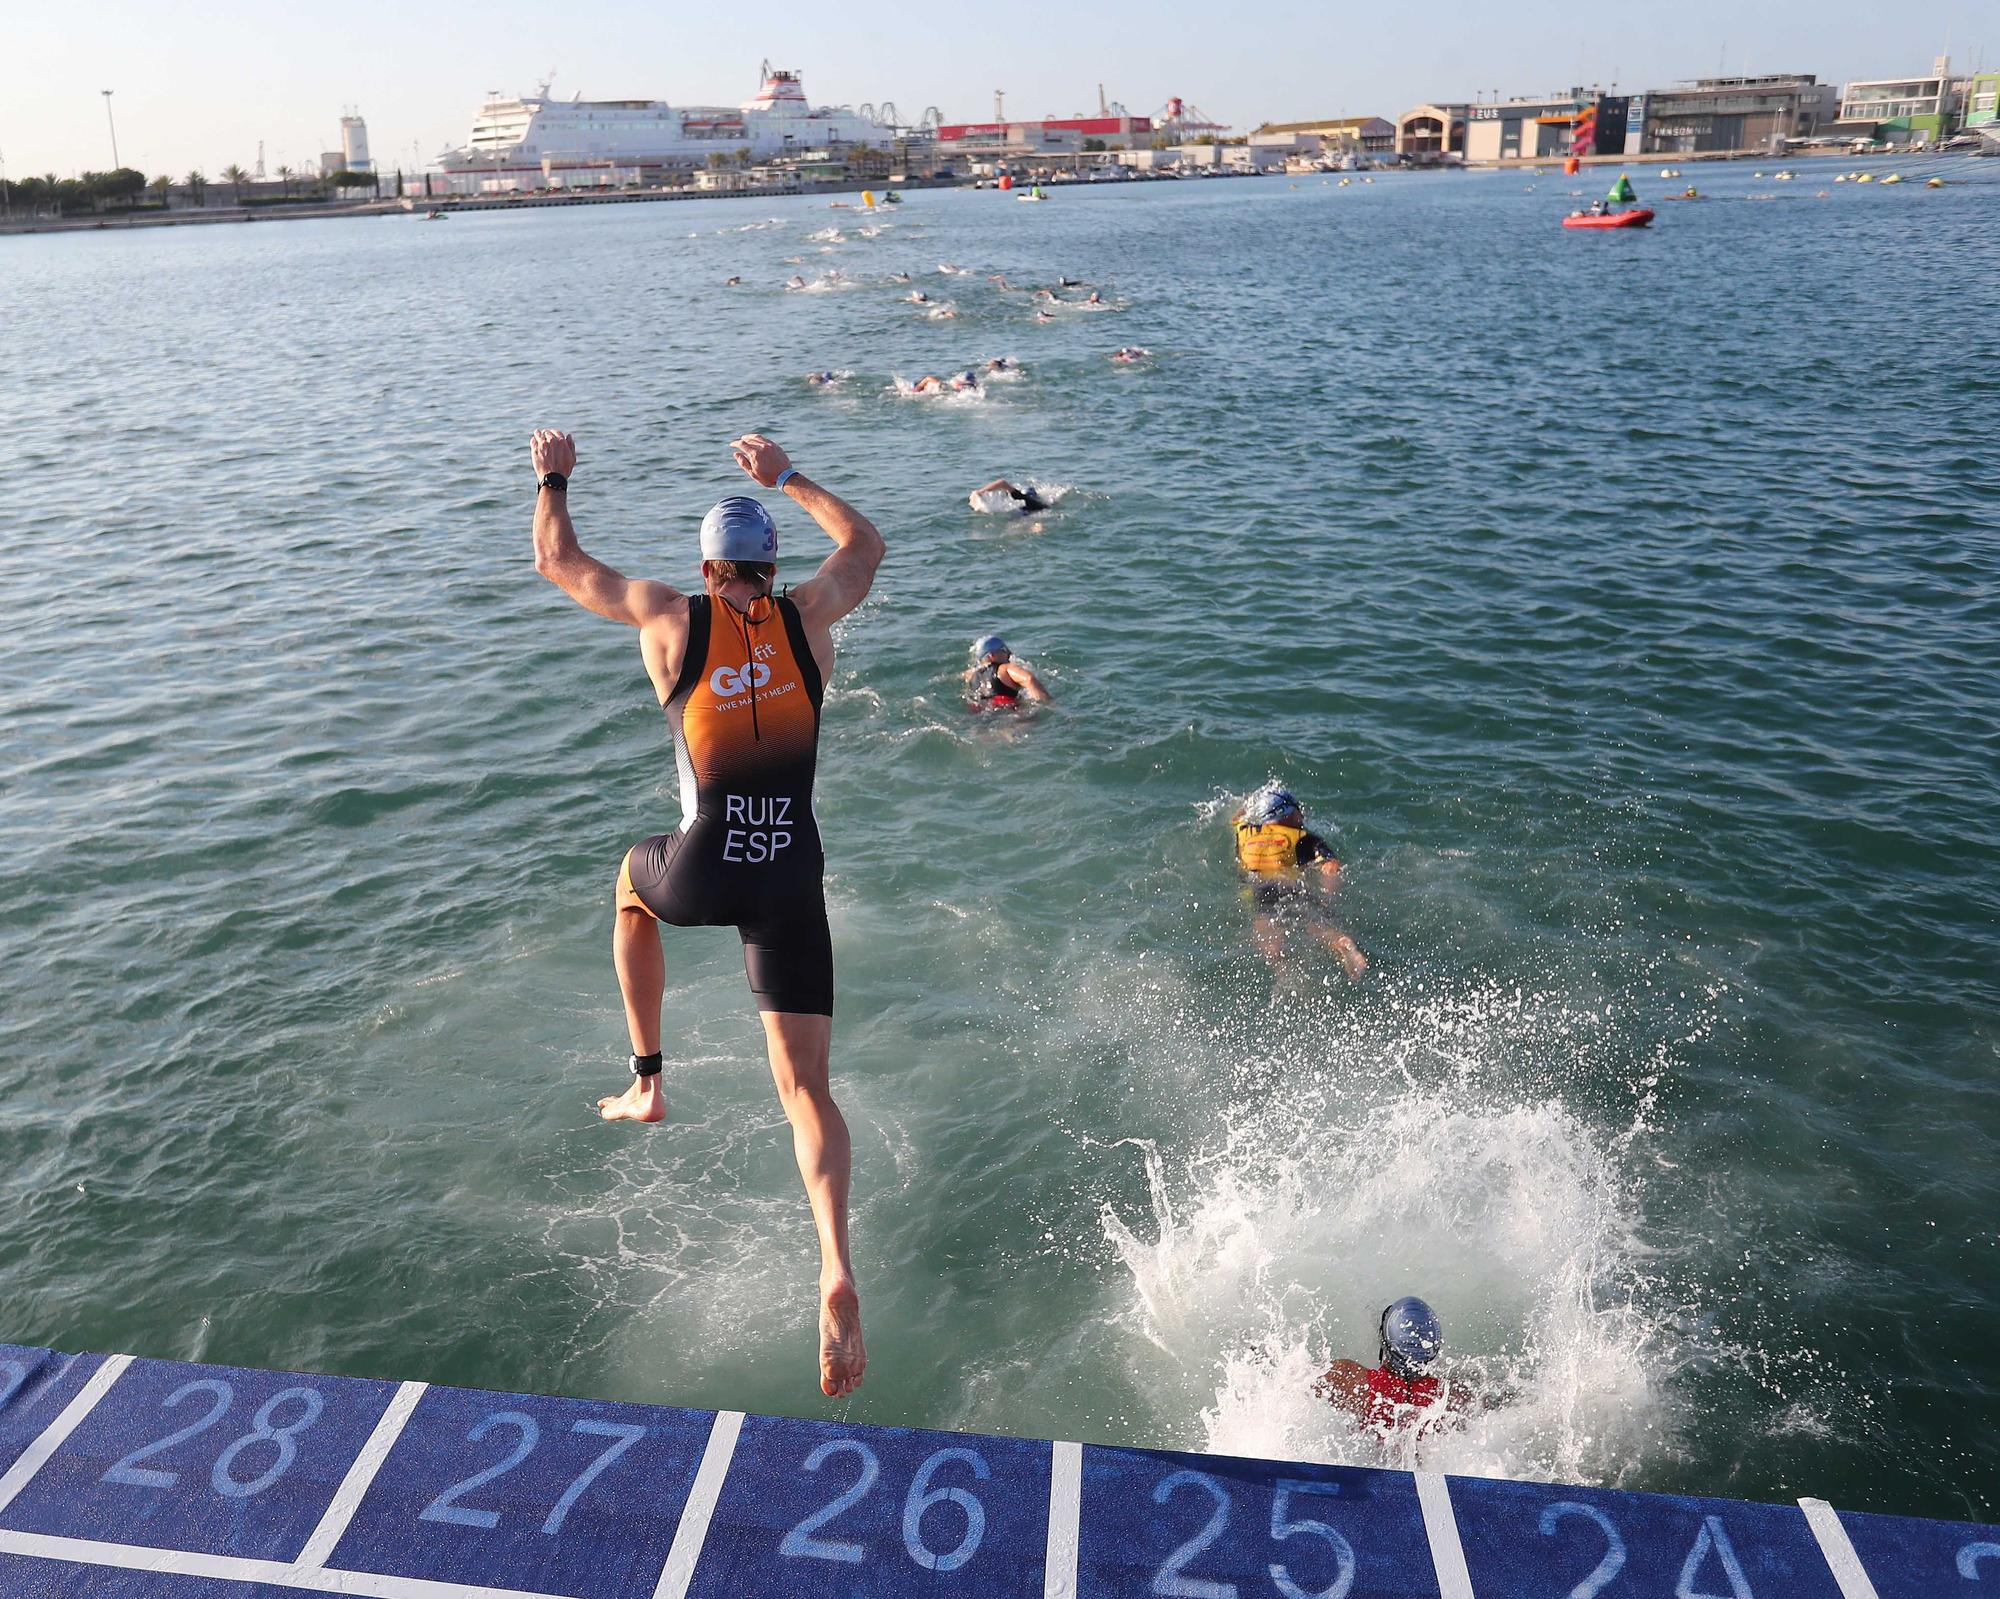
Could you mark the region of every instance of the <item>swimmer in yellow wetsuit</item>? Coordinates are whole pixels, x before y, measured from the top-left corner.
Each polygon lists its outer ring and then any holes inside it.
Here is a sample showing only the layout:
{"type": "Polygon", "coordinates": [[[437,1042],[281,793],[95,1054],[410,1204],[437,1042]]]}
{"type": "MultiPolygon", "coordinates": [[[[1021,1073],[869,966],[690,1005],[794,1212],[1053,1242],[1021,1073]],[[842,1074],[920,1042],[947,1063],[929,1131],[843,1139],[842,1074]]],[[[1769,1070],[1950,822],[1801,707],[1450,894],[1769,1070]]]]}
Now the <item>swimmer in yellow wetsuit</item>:
{"type": "Polygon", "coordinates": [[[1322,901],[1337,885],[1342,867],[1322,838],[1307,829],[1301,805],[1290,791],[1272,782],[1252,793],[1231,820],[1238,866],[1248,880],[1246,895],[1258,909],[1252,930],[1257,947],[1281,977],[1285,975],[1284,954],[1287,933],[1294,924],[1302,928],[1334,955],[1350,978],[1360,978],[1369,964],[1353,939],[1321,914],[1322,901]]]}

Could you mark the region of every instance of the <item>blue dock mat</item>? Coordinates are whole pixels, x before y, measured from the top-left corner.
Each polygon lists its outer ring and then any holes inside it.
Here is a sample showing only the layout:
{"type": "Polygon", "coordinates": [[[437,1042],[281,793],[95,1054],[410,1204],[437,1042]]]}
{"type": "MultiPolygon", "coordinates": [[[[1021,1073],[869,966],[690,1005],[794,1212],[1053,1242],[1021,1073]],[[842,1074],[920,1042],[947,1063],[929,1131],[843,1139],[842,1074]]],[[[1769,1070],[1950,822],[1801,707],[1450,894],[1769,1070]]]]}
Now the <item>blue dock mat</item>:
{"type": "Polygon", "coordinates": [[[1134,1599],[1971,1599],[2000,1594],[2000,1528],[1838,1512],[1817,1501],[1775,1505],[1357,1468],[1293,1464],[289,1374],[0,1345],[0,1599],[268,1599],[305,1594],[412,1599],[1134,1599]]]}

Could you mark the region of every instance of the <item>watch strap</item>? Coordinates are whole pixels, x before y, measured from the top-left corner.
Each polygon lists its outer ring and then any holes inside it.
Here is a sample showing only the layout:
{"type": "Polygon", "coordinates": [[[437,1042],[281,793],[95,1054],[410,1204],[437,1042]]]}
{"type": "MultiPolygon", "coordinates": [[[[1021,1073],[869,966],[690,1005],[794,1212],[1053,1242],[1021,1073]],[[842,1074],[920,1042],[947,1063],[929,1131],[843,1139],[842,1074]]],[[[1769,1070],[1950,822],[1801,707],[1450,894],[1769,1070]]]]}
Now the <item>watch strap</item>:
{"type": "Polygon", "coordinates": [[[551,471],[543,475],[539,480],[539,487],[559,492],[566,492],[567,484],[566,475],[551,471]]]}
{"type": "Polygon", "coordinates": [[[779,476],[772,487],[781,492],[789,480],[798,474],[795,468],[787,467],[779,476]]]}

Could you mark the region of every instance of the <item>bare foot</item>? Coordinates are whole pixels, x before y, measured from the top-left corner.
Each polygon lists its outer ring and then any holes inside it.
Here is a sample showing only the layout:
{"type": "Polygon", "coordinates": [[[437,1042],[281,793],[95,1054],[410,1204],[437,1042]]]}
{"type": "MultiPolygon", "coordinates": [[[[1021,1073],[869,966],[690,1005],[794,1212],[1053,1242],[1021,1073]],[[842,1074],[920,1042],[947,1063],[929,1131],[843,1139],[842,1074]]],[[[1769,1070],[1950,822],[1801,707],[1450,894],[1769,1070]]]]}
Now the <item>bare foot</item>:
{"type": "Polygon", "coordinates": [[[1349,979],[1359,979],[1369,968],[1369,963],[1351,937],[1342,936],[1335,944],[1335,951],[1349,979]]]}
{"type": "Polygon", "coordinates": [[[607,1121],[630,1120],[649,1123],[663,1120],[666,1114],[665,1098],[658,1085],[659,1079],[657,1074],[644,1078],[635,1078],[632,1084],[623,1094],[601,1098],[597,1103],[601,1117],[607,1121]]]}
{"type": "Polygon", "coordinates": [[[834,1398],[846,1397],[861,1384],[867,1361],[862,1333],[858,1294],[851,1280],[842,1278],[822,1283],[822,1307],[820,1319],[820,1343],[821,1385],[823,1393],[834,1398]]]}

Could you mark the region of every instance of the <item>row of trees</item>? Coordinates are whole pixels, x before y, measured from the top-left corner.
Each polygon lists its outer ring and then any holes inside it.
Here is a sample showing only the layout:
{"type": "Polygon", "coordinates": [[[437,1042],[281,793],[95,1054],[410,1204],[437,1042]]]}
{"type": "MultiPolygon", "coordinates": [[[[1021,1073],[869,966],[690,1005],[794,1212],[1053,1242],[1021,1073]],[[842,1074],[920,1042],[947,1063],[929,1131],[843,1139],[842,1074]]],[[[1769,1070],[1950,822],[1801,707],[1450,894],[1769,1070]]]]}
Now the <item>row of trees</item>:
{"type": "MultiPolygon", "coordinates": [[[[150,192],[154,204],[164,208],[177,181],[163,175],[148,180],[140,170],[124,167],[107,172],[86,172],[75,178],[61,178],[54,174],[0,182],[0,208],[66,216],[95,213],[114,208],[133,208],[150,192]]],[[[295,183],[300,198],[365,188],[379,192],[376,175],[345,170],[322,176],[280,165],[275,171],[286,198],[293,197],[295,183]]],[[[234,203],[242,204],[244,187],[254,182],[253,174],[234,162],[222,170],[220,183],[228,186],[234,203]]],[[[201,169],[194,169],[177,182],[197,205],[205,204],[211,181],[201,169]]]]}

